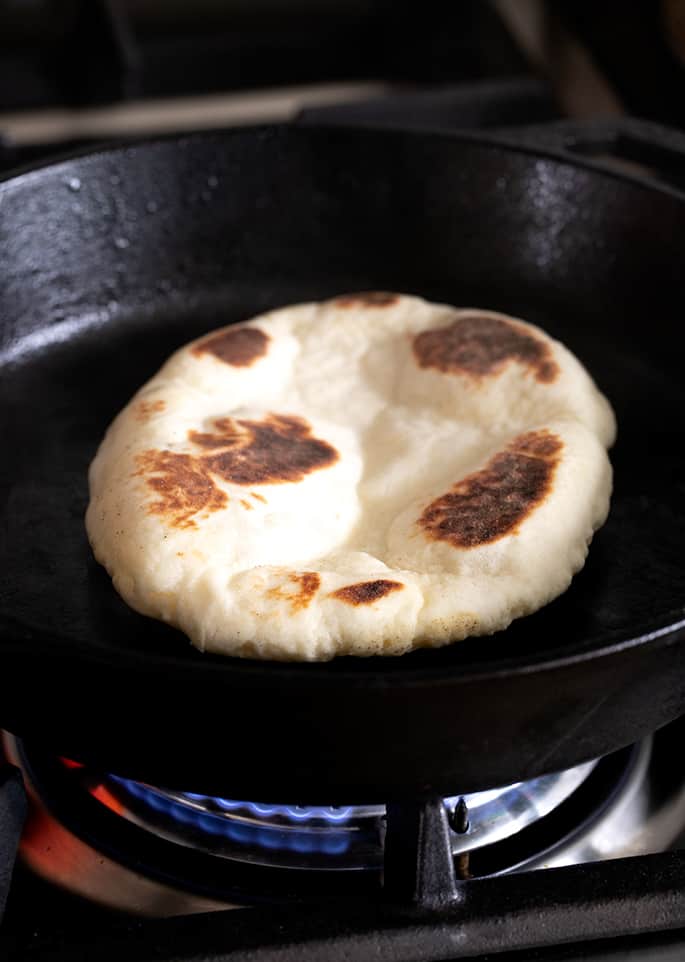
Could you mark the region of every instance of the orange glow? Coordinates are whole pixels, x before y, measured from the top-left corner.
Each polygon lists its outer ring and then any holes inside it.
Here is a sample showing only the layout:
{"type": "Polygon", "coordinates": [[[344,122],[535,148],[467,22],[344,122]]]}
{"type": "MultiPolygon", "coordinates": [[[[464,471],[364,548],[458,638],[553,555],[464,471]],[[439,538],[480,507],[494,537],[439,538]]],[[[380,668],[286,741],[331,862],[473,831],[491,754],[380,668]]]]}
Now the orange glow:
{"type": "Polygon", "coordinates": [[[60,760],[64,766],[70,769],[79,769],[85,766],[81,763],[76,761],[65,757],[60,757],[60,760]]]}
{"type": "Polygon", "coordinates": [[[49,832],[49,824],[45,814],[36,808],[35,804],[31,803],[29,810],[22,832],[21,843],[22,847],[28,846],[39,849],[42,845],[46,836],[49,832]]]}
{"type": "Polygon", "coordinates": [[[115,796],[102,784],[99,784],[89,789],[90,794],[112,811],[119,815],[123,814],[124,808],[115,796]]]}

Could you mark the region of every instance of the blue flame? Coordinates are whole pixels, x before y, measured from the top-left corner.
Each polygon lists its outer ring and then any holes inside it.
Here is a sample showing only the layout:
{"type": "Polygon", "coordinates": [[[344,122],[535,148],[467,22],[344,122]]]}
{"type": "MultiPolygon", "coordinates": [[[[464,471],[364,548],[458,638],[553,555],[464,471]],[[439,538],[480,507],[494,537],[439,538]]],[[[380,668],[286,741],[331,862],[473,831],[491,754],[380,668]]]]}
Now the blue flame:
{"type": "Polygon", "coordinates": [[[273,850],[286,850],[304,854],[340,855],[347,851],[351,841],[349,831],[313,831],[313,822],[322,822],[327,826],[342,826],[354,814],[351,807],[338,808],[310,806],[305,807],[244,802],[193,793],[179,793],[179,800],[155,789],[132,780],[112,775],[111,779],[123,787],[127,793],[143,802],[150,808],[168,818],[211,836],[227,838],[237,843],[273,850]],[[232,820],[219,813],[215,814],[210,811],[200,811],[192,805],[184,805],[183,798],[191,803],[212,804],[225,813],[240,811],[259,818],[279,817],[291,822],[293,826],[263,826],[232,820]]]}

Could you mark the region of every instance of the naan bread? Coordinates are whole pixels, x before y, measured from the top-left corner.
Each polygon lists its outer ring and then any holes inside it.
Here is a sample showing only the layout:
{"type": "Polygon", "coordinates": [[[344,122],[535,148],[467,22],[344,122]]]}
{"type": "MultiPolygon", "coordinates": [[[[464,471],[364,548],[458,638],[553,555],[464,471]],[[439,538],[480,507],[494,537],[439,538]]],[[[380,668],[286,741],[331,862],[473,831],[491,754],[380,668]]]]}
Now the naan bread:
{"type": "Polygon", "coordinates": [[[616,434],[612,409],[573,354],[536,327],[494,312],[432,304],[415,297],[371,292],[285,308],[212,333],[178,350],[113,421],[91,467],[87,528],[96,558],[107,568],[120,595],[137,611],[180,627],[198,648],[243,657],[286,660],[326,660],[340,654],[393,655],[497,631],[561,594],[584,563],[592,534],[607,518],[612,473],[606,450],[616,434]]]}

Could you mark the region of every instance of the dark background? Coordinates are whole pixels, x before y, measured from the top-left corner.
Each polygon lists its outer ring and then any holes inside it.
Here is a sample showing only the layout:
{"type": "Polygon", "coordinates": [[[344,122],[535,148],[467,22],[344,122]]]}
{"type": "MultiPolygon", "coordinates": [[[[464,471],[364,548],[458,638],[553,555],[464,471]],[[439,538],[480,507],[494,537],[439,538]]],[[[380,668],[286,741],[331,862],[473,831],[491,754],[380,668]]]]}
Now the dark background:
{"type": "MultiPolygon", "coordinates": [[[[530,71],[541,75],[555,88],[581,46],[627,113],[685,127],[685,0],[546,0],[461,0],[452,4],[431,0],[235,0],[0,0],[0,111],[111,103],[140,98],[153,98],[325,82],[380,79],[402,85],[434,85],[510,76],[530,71]],[[510,25],[513,17],[533,24],[538,49],[532,53],[510,25]]],[[[595,97],[594,107],[600,112],[606,105],[595,97]]]]}

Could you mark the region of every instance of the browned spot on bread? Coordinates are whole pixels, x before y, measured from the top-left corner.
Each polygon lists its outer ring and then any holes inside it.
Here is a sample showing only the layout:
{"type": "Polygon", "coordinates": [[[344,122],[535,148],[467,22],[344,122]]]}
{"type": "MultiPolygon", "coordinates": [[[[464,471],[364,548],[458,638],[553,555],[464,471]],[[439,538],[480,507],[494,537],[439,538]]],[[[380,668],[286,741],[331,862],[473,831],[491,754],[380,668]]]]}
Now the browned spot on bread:
{"type": "Polygon", "coordinates": [[[413,340],[413,351],[419,365],[423,368],[433,368],[445,373],[457,373],[480,377],[499,373],[508,362],[514,361],[530,369],[539,382],[552,383],[558,374],[558,366],[552,357],[549,345],[521,327],[504,320],[477,314],[466,314],[444,327],[430,329],[415,336],[413,340]]]}
{"type": "Polygon", "coordinates": [[[550,492],[563,443],[557,436],[546,430],[528,432],[518,437],[503,451],[493,456],[484,468],[459,481],[451,491],[432,502],[423,512],[417,523],[429,537],[449,543],[455,547],[470,548],[493,542],[505,535],[516,532],[520,524],[543,502],[550,492]]]}
{"type": "Polygon", "coordinates": [[[214,512],[223,509],[228,502],[228,497],[214,482],[202,463],[191,455],[151,449],[138,455],[136,459],[139,469],[136,474],[144,477],[148,486],[159,498],[148,505],[148,513],[162,515],[171,526],[184,529],[197,527],[193,517],[200,511],[214,512]]]}
{"type": "Polygon", "coordinates": [[[243,499],[240,499],[240,502],[243,507],[247,510],[253,510],[253,506],[247,501],[243,499]]]}
{"type": "Polygon", "coordinates": [[[260,494],[255,492],[250,492],[251,496],[255,499],[265,504],[268,503],[266,499],[261,495],[260,494]]]}
{"type": "Polygon", "coordinates": [[[288,576],[290,581],[296,587],[292,590],[286,591],[282,585],[269,589],[266,593],[268,597],[289,602],[291,613],[307,608],[320,586],[320,575],[315,572],[305,572],[301,573],[292,573],[288,576]]]}
{"type": "Polygon", "coordinates": [[[345,295],[335,298],[334,302],[336,306],[346,308],[356,306],[379,307],[384,307],[396,303],[399,299],[399,295],[394,293],[378,291],[370,291],[345,295]]]}
{"type": "Polygon", "coordinates": [[[165,409],[166,403],[163,399],[157,399],[152,401],[142,400],[137,403],[134,408],[134,416],[137,421],[144,422],[148,420],[153,414],[161,412],[165,409]]]}
{"type": "Polygon", "coordinates": [[[192,348],[192,353],[198,356],[208,353],[214,356],[223,362],[238,367],[248,367],[257,359],[266,354],[269,341],[268,337],[261,329],[254,327],[235,327],[227,329],[202,340],[192,348]]]}
{"type": "Polygon", "coordinates": [[[520,436],[513,443],[519,453],[541,458],[551,458],[560,453],[563,445],[559,437],[545,430],[532,431],[520,436]]]}
{"type": "Polygon", "coordinates": [[[382,579],[357,583],[343,587],[331,593],[331,597],[355,606],[372,603],[386,596],[391,593],[404,588],[404,584],[391,580],[382,579]]]}
{"type": "Polygon", "coordinates": [[[189,440],[204,451],[200,454],[184,454],[153,449],[137,456],[138,475],[144,476],[149,487],[160,497],[148,507],[150,512],[164,515],[170,525],[183,528],[196,527],[193,517],[200,511],[213,512],[226,506],[229,497],[215,484],[214,478],[241,485],[299,482],[312,472],[330,466],[338,460],[338,452],[325,441],[312,436],[310,426],[304,419],[293,416],[270,414],[262,421],[219,419],[214,422],[215,433],[189,431],[189,440]]]}
{"type": "Polygon", "coordinates": [[[224,418],[214,421],[215,433],[188,432],[192,443],[213,453],[202,456],[208,470],[227,481],[242,485],[288,482],[299,482],[312,472],[331,465],[338,460],[338,452],[327,442],[312,436],[310,425],[301,417],[271,414],[261,421],[224,418]]]}

